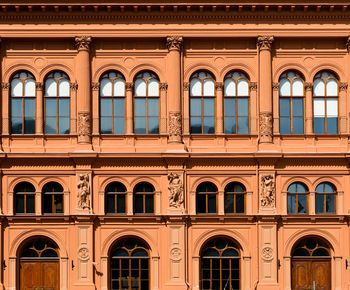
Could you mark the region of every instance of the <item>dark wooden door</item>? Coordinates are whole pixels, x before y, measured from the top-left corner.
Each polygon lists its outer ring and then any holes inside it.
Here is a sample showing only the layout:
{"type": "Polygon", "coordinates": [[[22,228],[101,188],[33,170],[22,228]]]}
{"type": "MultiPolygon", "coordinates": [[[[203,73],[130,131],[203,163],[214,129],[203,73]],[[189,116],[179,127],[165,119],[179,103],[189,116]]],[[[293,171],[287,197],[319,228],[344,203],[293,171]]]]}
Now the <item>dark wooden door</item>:
{"type": "Polygon", "coordinates": [[[20,290],[59,290],[59,261],[20,261],[20,290]]]}
{"type": "Polygon", "coordinates": [[[331,290],[331,263],[330,259],[292,259],[292,290],[331,290]]]}

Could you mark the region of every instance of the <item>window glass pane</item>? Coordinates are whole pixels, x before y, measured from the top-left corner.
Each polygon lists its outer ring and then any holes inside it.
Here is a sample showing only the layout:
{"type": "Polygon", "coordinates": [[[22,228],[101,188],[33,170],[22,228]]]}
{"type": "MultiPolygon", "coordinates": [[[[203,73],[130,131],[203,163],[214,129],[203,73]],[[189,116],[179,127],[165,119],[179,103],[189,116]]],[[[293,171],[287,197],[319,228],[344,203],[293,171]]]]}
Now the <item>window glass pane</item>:
{"type": "Polygon", "coordinates": [[[125,132],[125,118],[123,117],[114,117],[114,134],[124,134],[125,132]]]}
{"type": "Polygon", "coordinates": [[[69,127],[70,129],[69,122],[69,117],[59,117],[59,127],[58,134],[69,134],[69,127]]]}
{"type": "Polygon", "coordinates": [[[208,213],[216,213],[216,194],[208,194],[208,213]]]}
{"type": "Polygon", "coordinates": [[[100,120],[101,134],[112,134],[112,118],[110,117],[101,117],[100,120]]]}
{"type": "Polygon", "coordinates": [[[203,132],[204,134],[208,133],[210,134],[215,132],[215,121],[214,117],[203,117],[203,132]]]}
{"type": "Polygon", "coordinates": [[[293,134],[304,134],[304,118],[302,117],[293,117],[293,134]]]}
{"type": "Polygon", "coordinates": [[[124,117],[125,115],[125,99],[123,98],[115,98],[113,104],[114,102],[114,114],[115,116],[119,116],[124,117]]]}
{"type": "Polygon", "coordinates": [[[146,132],[146,117],[135,117],[135,133],[138,134],[145,134],[146,132]]]}
{"type": "Polygon", "coordinates": [[[124,80],[118,78],[114,80],[114,94],[112,95],[117,96],[125,96],[125,84],[124,80]]]}
{"type": "Polygon", "coordinates": [[[294,193],[298,192],[297,188],[298,184],[299,183],[293,183],[288,187],[287,191],[293,193],[294,193]]]}
{"type": "Polygon", "coordinates": [[[234,211],[234,196],[231,194],[225,194],[224,203],[225,213],[233,213],[234,211]]]}
{"type": "Polygon", "coordinates": [[[70,116],[69,110],[70,112],[70,99],[68,98],[59,98],[59,116],[63,116],[68,117],[70,116]]]}
{"type": "Polygon", "coordinates": [[[135,82],[135,96],[146,96],[146,82],[142,79],[137,79],[135,82]]]}
{"type": "Polygon", "coordinates": [[[21,117],[22,115],[22,98],[12,98],[11,101],[11,116],[14,117],[21,117]]]}
{"type": "Polygon", "coordinates": [[[24,213],[24,195],[20,194],[16,195],[16,213],[24,213]]]}
{"type": "Polygon", "coordinates": [[[26,81],[25,79],[24,86],[24,95],[27,96],[35,96],[35,81],[32,79],[27,79],[26,81]]]}
{"type": "Polygon", "coordinates": [[[26,213],[34,213],[35,211],[35,195],[29,194],[27,194],[26,197],[26,213]]]}
{"type": "Polygon", "coordinates": [[[293,115],[294,116],[304,116],[304,113],[303,98],[292,98],[293,115]]]}
{"type": "Polygon", "coordinates": [[[241,134],[248,134],[249,132],[249,118],[247,117],[238,117],[238,129],[237,127],[238,132],[236,133],[241,134]]]}
{"type": "Polygon", "coordinates": [[[24,115],[27,116],[35,116],[35,99],[31,98],[25,98],[24,101],[24,115]]]}
{"type": "Polygon", "coordinates": [[[46,117],[45,120],[45,134],[56,134],[57,130],[56,132],[57,121],[56,117],[46,117]]]}
{"type": "Polygon", "coordinates": [[[157,117],[148,117],[148,133],[151,134],[158,134],[159,132],[159,118],[157,117]]]}
{"type": "Polygon", "coordinates": [[[139,194],[135,194],[134,197],[135,200],[134,205],[134,209],[135,213],[143,213],[143,195],[139,194]]]}
{"type": "Polygon", "coordinates": [[[249,116],[248,107],[248,98],[237,98],[237,112],[238,116],[249,116]]]}
{"type": "Polygon", "coordinates": [[[322,98],[314,98],[314,116],[319,117],[324,117],[325,115],[325,100],[322,98]]]}
{"type": "Polygon", "coordinates": [[[303,96],[304,94],[303,81],[299,79],[295,79],[293,82],[292,87],[292,96],[303,96]]]}
{"type": "Polygon", "coordinates": [[[23,96],[23,85],[21,80],[19,79],[13,79],[11,82],[11,96],[23,96]]]}
{"type": "Polygon", "coordinates": [[[190,95],[193,96],[201,96],[202,94],[202,88],[201,81],[199,79],[195,78],[191,80],[190,85],[190,95]]]}
{"type": "Polygon", "coordinates": [[[136,98],[134,99],[135,103],[135,116],[146,116],[146,98],[136,98]]]}
{"type": "Polygon", "coordinates": [[[112,98],[100,98],[100,108],[101,116],[112,116],[112,98]]]}
{"type": "Polygon", "coordinates": [[[235,134],[236,132],[236,118],[234,117],[225,117],[225,133],[228,134],[235,134]]]}
{"type": "Polygon", "coordinates": [[[59,96],[64,97],[69,97],[70,93],[70,85],[68,80],[66,79],[61,79],[59,83],[59,96]]]}
{"type": "Polygon", "coordinates": [[[214,81],[211,79],[205,79],[203,82],[203,95],[206,96],[214,96],[215,94],[215,90],[214,81]]]}
{"type": "Polygon", "coordinates": [[[327,133],[330,134],[337,134],[338,132],[338,119],[336,118],[327,118],[327,133]]]}
{"type": "Polygon", "coordinates": [[[110,80],[105,78],[101,80],[100,87],[100,96],[112,96],[112,84],[110,80]]]}
{"type": "Polygon", "coordinates": [[[240,96],[248,96],[249,94],[249,85],[247,80],[245,79],[239,79],[237,82],[237,95],[240,96]]]}
{"type": "Polygon", "coordinates": [[[148,82],[148,96],[159,96],[159,81],[156,79],[150,79],[148,82]]]}
{"type": "Polygon", "coordinates": [[[201,102],[201,98],[191,98],[190,101],[190,112],[191,116],[201,116],[202,110],[201,102]]]}
{"type": "Polygon", "coordinates": [[[11,133],[14,134],[21,134],[22,132],[22,118],[16,118],[12,117],[11,120],[11,133]]]}
{"type": "Polygon", "coordinates": [[[191,133],[202,133],[201,117],[191,117],[190,119],[191,129],[191,133]]]}
{"type": "Polygon", "coordinates": [[[329,96],[338,96],[338,85],[336,80],[334,79],[330,79],[327,81],[326,88],[326,95],[329,96]]]}
{"type": "Polygon", "coordinates": [[[214,113],[215,109],[214,98],[204,98],[203,101],[203,115],[206,116],[213,116],[216,114],[214,113]]]}
{"type": "Polygon", "coordinates": [[[44,213],[50,213],[54,212],[52,210],[52,195],[50,194],[44,194],[44,213]]]}
{"type": "Polygon", "coordinates": [[[154,195],[152,194],[147,194],[145,197],[145,208],[146,206],[145,211],[147,213],[154,213],[154,195]]]}
{"type": "Polygon", "coordinates": [[[279,102],[280,104],[280,116],[290,116],[290,98],[280,98],[279,102]]]}
{"type": "Polygon", "coordinates": [[[197,213],[206,213],[206,195],[204,194],[197,194],[197,204],[196,202],[197,213]]]}
{"type": "Polygon", "coordinates": [[[115,213],[115,195],[113,194],[106,194],[106,213],[115,213]]]}
{"type": "Polygon", "coordinates": [[[45,98],[45,115],[50,117],[58,115],[57,114],[57,99],[55,98],[45,98]]]}
{"type": "Polygon", "coordinates": [[[237,194],[236,197],[236,213],[244,213],[244,195],[242,194],[237,194]]]}
{"type": "Polygon", "coordinates": [[[318,117],[314,117],[314,133],[319,134],[324,134],[325,132],[325,118],[318,117]]]}
{"type": "Polygon", "coordinates": [[[325,96],[325,85],[323,80],[319,78],[314,80],[313,93],[314,96],[325,96]]]}
{"type": "Polygon", "coordinates": [[[291,121],[290,117],[280,117],[280,133],[283,134],[291,134],[291,121]]]}
{"type": "Polygon", "coordinates": [[[24,124],[24,133],[27,134],[34,134],[35,132],[35,99],[30,98],[26,98],[24,101],[24,111],[25,115],[24,124]]]}
{"type": "Polygon", "coordinates": [[[225,80],[224,85],[224,96],[236,96],[236,85],[235,81],[230,78],[229,78],[225,80]]]}
{"type": "Polygon", "coordinates": [[[225,116],[235,116],[236,114],[236,99],[234,98],[225,98],[224,101],[224,108],[225,116]]]}
{"type": "Polygon", "coordinates": [[[296,202],[296,197],[297,196],[288,194],[288,198],[287,202],[288,206],[288,213],[296,213],[296,206],[295,208],[296,202]]]}
{"type": "Polygon", "coordinates": [[[307,213],[307,199],[306,195],[298,195],[298,213],[307,213]]]}
{"type": "Polygon", "coordinates": [[[50,78],[46,80],[45,85],[45,95],[48,96],[57,96],[57,85],[56,80],[50,78]]]}
{"type": "Polygon", "coordinates": [[[117,197],[117,213],[123,213],[127,212],[125,210],[125,195],[123,194],[118,194],[117,197]]]}
{"type": "Polygon", "coordinates": [[[326,102],[327,108],[326,107],[327,117],[338,117],[338,100],[335,98],[331,99],[327,99],[327,104],[326,102]]]}
{"type": "Polygon", "coordinates": [[[326,200],[326,212],[329,213],[335,213],[335,195],[330,195],[328,194],[325,196],[326,200]]]}
{"type": "Polygon", "coordinates": [[[55,194],[54,197],[54,201],[56,213],[63,213],[63,195],[61,194],[55,194]]]}
{"type": "Polygon", "coordinates": [[[279,89],[279,95],[282,96],[290,96],[291,94],[291,88],[290,81],[287,79],[284,78],[280,80],[279,89]]]}
{"type": "Polygon", "coordinates": [[[316,213],[324,213],[324,195],[322,194],[315,194],[316,208],[316,213]]]}
{"type": "Polygon", "coordinates": [[[157,98],[148,98],[148,116],[159,116],[159,99],[157,98]]]}

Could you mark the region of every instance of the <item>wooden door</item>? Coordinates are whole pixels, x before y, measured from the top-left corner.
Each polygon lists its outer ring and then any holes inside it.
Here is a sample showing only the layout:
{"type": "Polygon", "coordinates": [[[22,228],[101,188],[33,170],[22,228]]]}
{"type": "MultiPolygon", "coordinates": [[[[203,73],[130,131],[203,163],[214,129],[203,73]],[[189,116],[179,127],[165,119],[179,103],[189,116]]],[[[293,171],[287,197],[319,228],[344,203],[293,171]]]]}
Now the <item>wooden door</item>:
{"type": "Polygon", "coordinates": [[[331,290],[331,263],[330,259],[292,259],[292,290],[331,290]]]}
{"type": "Polygon", "coordinates": [[[59,261],[20,261],[20,290],[59,290],[59,261]]]}

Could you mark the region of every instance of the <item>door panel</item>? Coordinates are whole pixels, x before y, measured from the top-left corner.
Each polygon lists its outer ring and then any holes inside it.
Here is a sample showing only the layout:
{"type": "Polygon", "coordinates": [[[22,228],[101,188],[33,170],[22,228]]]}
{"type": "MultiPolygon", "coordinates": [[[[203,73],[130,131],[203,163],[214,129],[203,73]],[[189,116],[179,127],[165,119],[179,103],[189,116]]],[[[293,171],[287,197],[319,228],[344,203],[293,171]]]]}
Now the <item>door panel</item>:
{"type": "Polygon", "coordinates": [[[304,261],[297,260],[293,261],[292,270],[292,281],[294,282],[293,289],[298,290],[308,290],[309,288],[309,265],[308,261],[304,261]]]}
{"type": "Polygon", "coordinates": [[[320,261],[316,260],[318,261],[313,261],[311,264],[312,282],[315,281],[316,286],[316,290],[326,290],[331,289],[330,265],[330,261],[320,261]]]}
{"type": "Polygon", "coordinates": [[[22,261],[20,264],[20,289],[23,290],[59,290],[59,261],[50,261],[26,262],[22,261]]]}

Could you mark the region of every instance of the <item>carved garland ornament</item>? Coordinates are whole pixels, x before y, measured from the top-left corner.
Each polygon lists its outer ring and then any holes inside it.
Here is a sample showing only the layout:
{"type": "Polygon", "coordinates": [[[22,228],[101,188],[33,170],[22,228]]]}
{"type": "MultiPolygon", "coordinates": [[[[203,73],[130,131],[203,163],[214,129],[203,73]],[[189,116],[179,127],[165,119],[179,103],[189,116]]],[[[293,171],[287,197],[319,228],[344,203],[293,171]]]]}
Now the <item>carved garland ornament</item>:
{"type": "Polygon", "coordinates": [[[181,114],[180,112],[170,112],[169,115],[169,135],[172,136],[180,136],[182,135],[182,131],[181,114]]]}
{"type": "Polygon", "coordinates": [[[85,209],[90,209],[90,197],[89,178],[89,174],[79,174],[78,178],[78,182],[77,186],[78,192],[77,196],[78,200],[78,208],[85,209]]]}
{"type": "Polygon", "coordinates": [[[272,142],[272,112],[261,112],[260,115],[259,121],[260,136],[261,142],[272,142]]]}
{"type": "Polygon", "coordinates": [[[270,208],[274,208],[275,206],[275,179],[273,175],[271,174],[265,174],[260,176],[260,203],[261,207],[270,208]]]}
{"type": "Polygon", "coordinates": [[[168,174],[169,187],[168,185],[169,193],[169,207],[172,207],[177,208],[182,207],[183,201],[184,203],[183,196],[183,184],[181,179],[180,178],[179,174],[175,173],[168,174]]]}
{"type": "Polygon", "coordinates": [[[260,50],[271,50],[272,44],[274,40],[274,37],[272,36],[258,36],[257,41],[257,45],[260,50]]]}
{"type": "Polygon", "coordinates": [[[272,248],[267,246],[268,247],[264,247],[262,250],[262,258],[267,261],[269,261],[273,259],[273,250],[272,248]]]}
{"type": "Polygon", "coordinates": [[[90,137],[91,135],[91,119],[90,112],[86,111],[80,111],[78,114],[78,133],[79,137],[90,137]]]}
{"type": "Polygon", "coordinates": [[[78,36],[76,37],[75,38],[75,44],[76,48],[78,51],[83,50],[89,50],[90,42],[91,44],[91,37],[89,36],[78,36]]]}
{"type": "Polygon", "coordinates": [[[184,39],[180,36],[168,36],[166,42],[167,47],[169,51],[172,50],[180,50],[182,46],[183,40],[184,39]]]}

